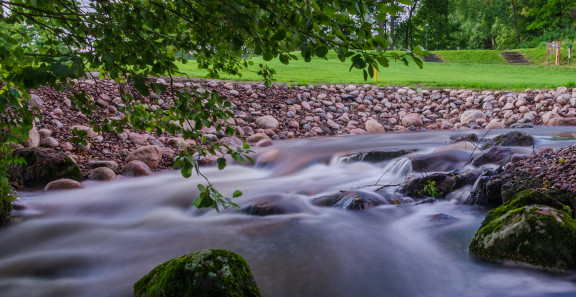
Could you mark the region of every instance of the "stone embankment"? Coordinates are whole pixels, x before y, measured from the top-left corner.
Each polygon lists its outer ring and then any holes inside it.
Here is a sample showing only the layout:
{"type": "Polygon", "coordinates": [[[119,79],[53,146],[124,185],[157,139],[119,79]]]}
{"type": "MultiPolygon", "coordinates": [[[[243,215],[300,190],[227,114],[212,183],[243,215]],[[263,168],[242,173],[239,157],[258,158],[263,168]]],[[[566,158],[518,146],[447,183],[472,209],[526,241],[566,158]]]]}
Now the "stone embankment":
{"type": "MultiPolygon", "coordinates": [[[[258,146],[271,145],[274,140],[303,137],[356,134],[415,131],[434,129],[479,129],[520,128],[535,125],[576,125],[576,89],[558,88],[554,90],[526,90],[522,92],[457,90],[453,89],[414,89],[406,87],[380,87],[372,85],[341,85],[297,86],[275,85],[269,87],[256,83],[237,83],[217,81],[187,81],[180,79],[172,85],[177,90],[188,89],[217,91],[223,99],[232,102],[235,116],[232,122],[239,137],[245,137],[251,143],[258,146]]],[[[181,135],[157,135],[124,127],[124,132],[116,134],[97,132],[90,128],[88,122],[99,123],[106,118],[121,118],[125,116],[121,111],[123,106],[118,85],[109,80],[82,79],[76,82],[74,91],[67,93],[43,87],[32,92],[32,105],[38,106],[40,118],[25,147],[47,147],[65,153],[79,164],[86,176],[94,165],[94,161],[107,160],[118,163],[107,167],[119,173],[127,162],[143,161],[138,158],[127,158],[131,154],[145,155],[144,163],[153,170],[169,168],[180,149],[181,135]],[[75,105],[73,93],[84,90],[98,108],[89,114],[82,113],[75,105]],[[74,129],[87,131],[88,145],[76,145],[71,141],[74,129]],[[145,152],[133,152],[139,148],[145,152]]],[[[167,94],[153,94],[145,99],[152,110],[167,108],[170,101],[167,94]]],[[[225,134],[210,127],[201,132],[213,141],[221,141],[225,134]]],[[[146,173],[146,169],[139,164],[130,164],[139,168],[146,173]]],[[[158,82],[169,85],[166,80],[158,78],[158,82]]],[[[142,175],[128,171],[127,175],[142,175]]],[[[110,172],[100,172],[107,176],[110,172]]]]}

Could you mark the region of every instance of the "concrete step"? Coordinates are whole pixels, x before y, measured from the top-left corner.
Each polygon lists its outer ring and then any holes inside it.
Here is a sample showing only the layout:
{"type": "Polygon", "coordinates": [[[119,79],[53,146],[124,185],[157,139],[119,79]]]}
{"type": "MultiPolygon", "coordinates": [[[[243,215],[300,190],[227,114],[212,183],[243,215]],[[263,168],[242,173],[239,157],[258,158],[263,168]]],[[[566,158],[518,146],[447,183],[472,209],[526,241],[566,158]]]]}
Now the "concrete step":
{"type": "Polygon", "coordinates": [[[426,62],[440,62],[438,63],[444,62],[439,56],[433,53],[429,53],[429,55],[427,56],[422,56],[422,60],[426,62]]]}
{"type": "Polygon", "coordinates": [[[508,64],[515,65],[526,65],[530,64],[529,60],[520,52],[501,52],[500,54],[504,57],[508,64]]]}

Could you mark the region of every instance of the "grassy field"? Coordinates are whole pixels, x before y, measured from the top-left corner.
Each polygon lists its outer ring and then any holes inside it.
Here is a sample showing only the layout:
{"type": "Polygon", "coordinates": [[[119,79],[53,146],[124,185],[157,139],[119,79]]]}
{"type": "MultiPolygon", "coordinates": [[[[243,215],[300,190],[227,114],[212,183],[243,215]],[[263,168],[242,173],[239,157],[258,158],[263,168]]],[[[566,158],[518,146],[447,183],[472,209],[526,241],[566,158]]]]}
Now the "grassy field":
{"type": "MultiPolygon", "coordinates": [[[[530,88],[555,88],[559,86],[576,87],[576,67],[558,66],[521,66],[502,64],[461,63],[424,63],[424,68],[420,69],[412,62],[408,68],[402,63],[392,63],[389,68],[383,68],[378,74],[378,84],[383,86],[390,85],[407,85],[415,87],[432,88],[461,88],[484,89],[519,90],[530,88]]],[[[276,81],[300,85],[315,84],[345,84],[349,83],[360,84],[366,83],[363,79],[362,72],[356,69],[349,72],[351,61],[340,62],[333,53],[329,53],[327,60],[316,59],[309,63],[305,63],[302,58],[287,65],[283,65],[277,59],[266,63],[271,67],[277,70],[276,81]]],[[[207,72],[198,69],[196,63],[192,62],[180,66],[181,71],[191,77],[206,77],[207,72]]],[[[242,77],[232,76],[222,76],[221,79],[232,80],[261,81],[262,79],[252,71],[244,71],[242,77]]],[[[265,62],[260,58],[254,58],[255,65],[265,62]]],[[[481,60],[485,60],[487,56],[495,57],[488,52],[481,60]]],[[[375,83],[370,78],[367,83],[375,83]]],[[[251,70],[257,70],[256,66],[251,70]]]]}
{"type": "Polygon", "coordinates": [[[506,60],[503,57],[498,51],[488,50],[462,50],[456,51],[452,50],[450,51],[434,51],[434,53],[441,57],[445,62],[450,63],[463,63],[486,64],[507,64],[506,60]]]}

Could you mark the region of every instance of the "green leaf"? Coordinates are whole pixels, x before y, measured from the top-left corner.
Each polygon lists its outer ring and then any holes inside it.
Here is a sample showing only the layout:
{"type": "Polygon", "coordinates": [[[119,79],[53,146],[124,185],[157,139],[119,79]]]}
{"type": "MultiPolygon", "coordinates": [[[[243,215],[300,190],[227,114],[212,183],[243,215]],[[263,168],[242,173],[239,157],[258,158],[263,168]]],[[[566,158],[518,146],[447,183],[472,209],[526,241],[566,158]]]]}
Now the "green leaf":
{"type": "Polygon", "coordinates": [[[217,161],[218,169],[221,170],[225,168],[226,166],[226,159],[222,157],[218,158],[217,161]]]}
{"type": "Polygon", "coordinates": [[[233,198],[235,198],[240,197],[243,193],[241,191],[237,190],[235,190],[233,194],[233,198]]]}
{"type": "Polygon", "coordinates": [[[413,50],[414,54],[422,56],[427,54],[427,52],[419,46],[415,46],[413,50]]]}
{"type": "Polygon", "coordinates": [[[265,61],[269,61],[273,59],[274,58],[274,54],[272,52],[268,51],[267,51],[263,53],[263,58],[265,61]]]}
{"type": "Polygon", "coordinates": [[[280,41],[286,38],[286,31],[284,30],[280,30],[275,33],[275,34],[272,38],[273,40],[280,41]]]}
{"type": "Polygon", "coordinates": [[[206,208],[211,207],[215,204],[213,200],[210,198],[208,194],[203,194],[205,195],[201,195],[194,200],[193,205],[198,208],[206,208]]]}
{"type": "Polygon", "coordinates": [[[417,57],[413,57],[414,62],[415,62],[420,69],[424,68],[423,67],[423,63],[421,59],[417,57]]]}
{"type": "Polygon", "coordinates": [[[317,56],[322,58],[325,57],[328,52],[328,48],[327,47],[322,45],[322,46],[316,48],[314,51],[316,55],[317,56]]]}

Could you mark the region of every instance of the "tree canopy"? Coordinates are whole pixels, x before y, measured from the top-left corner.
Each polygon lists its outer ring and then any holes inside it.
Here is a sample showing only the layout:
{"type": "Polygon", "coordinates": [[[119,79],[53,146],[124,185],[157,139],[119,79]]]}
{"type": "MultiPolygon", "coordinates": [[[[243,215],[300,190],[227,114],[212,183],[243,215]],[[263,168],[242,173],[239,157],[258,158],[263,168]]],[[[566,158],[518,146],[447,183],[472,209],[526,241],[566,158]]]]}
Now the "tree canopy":
{"type": "MultiPolygon", "coordinates": [[[[35,115],[29,105],[29,90],[43,85],[58,89],[69,89],[75,78],[90,76],[96,71],[99,76],[113,79],[122,86],[123,111],[127,116],[123,119],[104,120],[96,129],[107,132],[118,131],[124,124],[136,129],[181,134],[188,138],[200,139],[199,129],[213,126],[231,136],[235,131],[224,121],[232,115],[229,103],[208,92],[172,92],[170,110],[153,111],[139,99],[153,92],[170,91],[171,88],[154,82],[151,77],[164,75],[171,76],[179,74],[176,62],[186,63],[190,56],[215,79],[222,73],[241,75],[239,71],[250,66],[250,56],[261,56],[267,61],[278,58],[284,64],[299,58],[309,61],[314,57],[322,58],[332,49],[342,61],[351,60],[351,68],[363,69],[364,78],[372,77],[375,70],[388,65],[390,58],[407,62],[411,52],[400,55],[383,51],[391,43],[382,34],[376,23],[401,10],[396,2],[410,4],[408,0],[397,1],[319,0],[308,1],[292,0],[194,0],[137,0],[115,1],[89,0],[0,0],[0,133],[0,195],[4,198],[11,196],[5,164],[13,162],[8,145],[22,142],[32,127],[35,115]],[[181,129],[185,123],[192,124],[193,131],[181,129]]],[[[204,155],[219,152],[231,155],[235,160],[242,161],[248,146],[233,148],[211,144],[203,144],[181,154],[175,165],[181,167],[184,175],[188,176],[195,170],[200,173],[193,154],[204,155]]],[[[216,207],[232,203],[209,185],[199,187],[201,194],[194,204],[200,207],[216,207]]],[[[75,94],[71,101],[86,114],[94,107],[84,94],[75,94]]],[[[274,71],[262,63],[257,70],[267,83],[271,81],[274,71]]],[[[225,158],[219,158],[219,167],[225,167],[225,158]]]]}
{"type": "Polygon", "coordinates": [[[423,0],[412,2],[417,5],[414,13],[410,14],[410,7],[404,7],[404,11],[397,24],[396,44],[425,44],[426,34],[426,24],[428,24],[428,50],[465,49],[510,49],[520,47],[535,47],[543,42],[561,39],[576,40],[576,1],[572,0],[423,0]]]}

